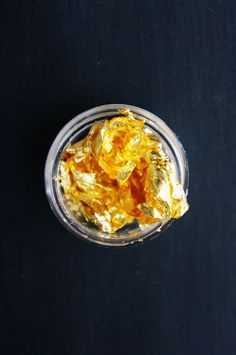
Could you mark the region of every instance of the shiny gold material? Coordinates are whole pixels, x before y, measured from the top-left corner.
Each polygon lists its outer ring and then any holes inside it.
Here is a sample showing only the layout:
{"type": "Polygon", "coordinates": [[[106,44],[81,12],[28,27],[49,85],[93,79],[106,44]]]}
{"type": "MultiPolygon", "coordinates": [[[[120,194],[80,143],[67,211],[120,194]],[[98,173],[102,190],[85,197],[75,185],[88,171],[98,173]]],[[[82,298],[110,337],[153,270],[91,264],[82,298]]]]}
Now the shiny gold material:
{"type": "Polygon", "coordinates": [[[105,232],[113,233],[123,226],[136,220],[142,225],[159,222],[163,225],[172,218],[179,218],[187,211],[188,206],[182,186],[177,180],[175,166],[163,151],[162,146],[157,137],[146,127],[144,122],[134,118],[132,112],[125,108],[121,108],[115,118],[94,124],[85,138],[74,145],[68,145],[63,153],[60,164],[59,174],[57,178],[62,188],[67,205],[72,211],[97,225],[99,229],[105,232]]]}

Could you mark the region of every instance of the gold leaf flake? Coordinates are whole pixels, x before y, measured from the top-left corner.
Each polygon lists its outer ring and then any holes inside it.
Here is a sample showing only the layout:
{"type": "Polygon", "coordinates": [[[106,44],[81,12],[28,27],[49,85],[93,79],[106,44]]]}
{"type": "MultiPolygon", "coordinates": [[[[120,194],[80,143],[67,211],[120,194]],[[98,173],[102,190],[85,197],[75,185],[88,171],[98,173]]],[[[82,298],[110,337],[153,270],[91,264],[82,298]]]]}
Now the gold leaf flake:
{"type": "Polygon", "coordinates": [[[179,218],[187,211],[188,205],[183,188],[177,179],[175,167],[163,150],[162,145],[155,134],[141,121],[135,119],[133,113],[126,108],[120,108],[116,116],[109,121],[107,120],[93,124],[86,138],[72,145],[68,145],[62,155],[57,181],[62,187],[67,205],[76,214],[97,225],[102,232],[113,233],[128,223],[138,220],[141,226],[159,222],[163,225],[172,218],[179,218]]]}

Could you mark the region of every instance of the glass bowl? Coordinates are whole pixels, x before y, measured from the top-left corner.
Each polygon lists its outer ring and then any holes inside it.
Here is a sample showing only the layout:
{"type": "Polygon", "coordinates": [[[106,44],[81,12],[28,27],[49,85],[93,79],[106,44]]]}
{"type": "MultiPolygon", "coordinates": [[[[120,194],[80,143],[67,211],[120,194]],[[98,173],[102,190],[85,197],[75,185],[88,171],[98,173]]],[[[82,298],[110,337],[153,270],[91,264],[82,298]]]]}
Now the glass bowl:
{"type": "Polygon", "coordinates": [[[48,154],[45,166],[45,184],[46,194],[50,205],[54,213],[59,220],[71,233],[80,238],[91,242],[106,246],[119,247],[140,243],[160,234],[164,230],[174,221],[172,219],[161,228],[160,222],[146,227],[139,226],[138,222],[134,222],[123,227],[115,233],[106,233],[99,231],[97,227],[91,223],[86,222],[84,218],[78,218],[67,206],[63,198],[63,193],[59,184],[55,178],[57,176],[62,152],[69,143],[72,144],[80,140],[86,136],[91,126],[96,122],[111,118],[117,115],[117,109],[124,107],[130,109],[133,113],[135,118],[139,120],[145,121],[145,125],[157,135],[163,146],[164,151],[175,164],[178,178],[184,189],[187,195],[188,183],[188,164],[185,152],[179,140],[172,130],[159,118],[148,111],[138,107],[124,104],[106,104],[108,105],[97,106],[78,115],[66,124],[58,134],[51,147],[48,154]]]}

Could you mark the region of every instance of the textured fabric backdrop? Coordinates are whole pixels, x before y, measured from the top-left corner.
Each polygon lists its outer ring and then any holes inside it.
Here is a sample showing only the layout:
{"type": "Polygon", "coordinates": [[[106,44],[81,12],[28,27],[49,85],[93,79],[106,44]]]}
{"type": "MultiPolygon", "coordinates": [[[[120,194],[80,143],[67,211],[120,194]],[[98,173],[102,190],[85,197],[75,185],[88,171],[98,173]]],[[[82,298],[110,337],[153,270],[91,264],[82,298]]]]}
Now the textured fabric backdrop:
{"type": "Polygon", "coordinates": [[[111,0],[83,0],[31,1],[1,0],[0,28],[1,53],[0,65],[1,101],[1,160],[0,237],[1,286],[0,344],[2,355],[158,355],[236,355],[236,287],[235,140],[236,86],[235,47],[236,41],[235,0],[209,1],[132,0],[127,2],[111,0]],[[89,245],[70,235],[55,218],[46,200],[43,183],[43,170],[47,152],[55,136],[67,121],[84,110],[105,103],[127,103],[145,108],[160,116],[177,133],[187,152],[190,168],[189,212],[183,218],[172,225],[162,236],[136,248],[113,250],[89,245]]]}

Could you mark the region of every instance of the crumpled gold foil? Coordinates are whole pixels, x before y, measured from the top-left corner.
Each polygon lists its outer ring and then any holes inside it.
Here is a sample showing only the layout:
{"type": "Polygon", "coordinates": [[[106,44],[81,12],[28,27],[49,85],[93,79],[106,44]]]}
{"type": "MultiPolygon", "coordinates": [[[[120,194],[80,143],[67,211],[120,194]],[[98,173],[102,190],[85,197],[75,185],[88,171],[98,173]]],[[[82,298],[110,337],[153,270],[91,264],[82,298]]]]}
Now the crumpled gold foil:
{"type": "Polygon", "coordinates": [[[180,218],[188,209],[188,205],[182,185],[178,181],[174,164],[163,151],[162,146],[157,137],[146,127],[144,122],[134,118],[132,112],[125,108],[121,108],[118,112],[117,116],[108,121],[99,122],[94,124],[85,138],[75,144],[67,146],[62,155],[57,179],[62,188],[67,205],[75,213],[98,226],[101,231],[113,233],[123,226],[136,220],[142,225],[160,222],[164,224],[172,218],[180,218]]]}

